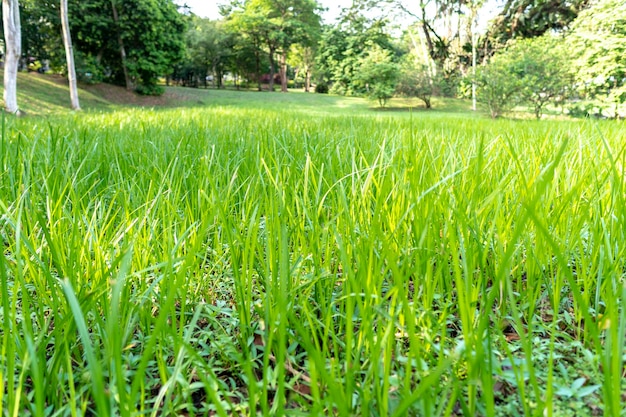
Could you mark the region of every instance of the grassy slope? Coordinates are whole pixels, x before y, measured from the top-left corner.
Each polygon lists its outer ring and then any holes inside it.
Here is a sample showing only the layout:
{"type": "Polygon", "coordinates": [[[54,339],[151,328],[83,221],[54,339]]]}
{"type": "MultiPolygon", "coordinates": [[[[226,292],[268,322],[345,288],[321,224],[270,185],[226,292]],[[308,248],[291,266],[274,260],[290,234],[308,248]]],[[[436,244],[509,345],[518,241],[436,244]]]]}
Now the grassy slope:
{"type": "MultiPolygon", "coordinates": [[[[79,96],[82,109],[88,112],[114,111],[130,107],[154,107],[158,108],[177,107],[233,107],[251,109],[259,108],[270,109],[282,109],[287,108],[293,111],[304,112],[312,116],[329,115],[354,115],[369,112],[373,114],[409,114],[411,110],[415,112],[424,112],[420,101],[397,99],[392,100],[387,108],[383,109],[376,108],[374,103],[359,98],[355,98],[313,94],[306,94],[299,91],[293,91],[287,94],[250,91],[242,92],[227,90],[210,90],[175,87],[168,87],[163,97],[143,97],[126,91],[121,87],[103,84],[93,86],[81,84],[79,88],[79,96]]],[[[70,113],[67,80],[59,76],[30,73],[20,73],[18,77],[18,105],[29,115],[39,116],[60,115],[70,113]]],[[[452,113],[469,117],[474,117],[466,100],[433,99],[435,108],[427,113],[436,117],[452,113]]]]}

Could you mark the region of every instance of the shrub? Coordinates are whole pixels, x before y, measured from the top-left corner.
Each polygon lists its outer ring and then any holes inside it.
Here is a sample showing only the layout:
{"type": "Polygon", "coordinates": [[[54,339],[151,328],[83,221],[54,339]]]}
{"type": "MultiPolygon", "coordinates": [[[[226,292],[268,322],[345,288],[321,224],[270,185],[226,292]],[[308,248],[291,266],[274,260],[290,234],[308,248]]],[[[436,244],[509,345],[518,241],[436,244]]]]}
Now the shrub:
{"type": "Polygon", "coordinates": [[[435,80],[431,76],[426,65],[417,65],[413,62],[407,62],[402,68],[396,90],[397,94],[406,97],[417,98],[421,100],[427,109],[432,108],[431,98],[434,92],[435,84],[435,80]]]}
{"type": "MultiPolygon", "coordinates": [[[[96,58],[90,55],[86,55],[76,51],[75,54],[75,66],[77,77],[79,81],[88,84],[96,84],[103,81],[104,77],[104,72],[102,67],[96,58]]],[[[65,67],[65,74],[67,71],[65,67]]]]}
{"type": "Polygon", "coordinates": [[[329,93],[329,89],[328,84],[324,82],[321,82],[315,85],[315,93],[322,94],[327,94],[329,93]]]}
{"type": "Polygon", "coordinates": [[[521,87],[519,79],[511,74],[511,62],[505,57],[495,56],[488,65],[478,69],[475,80],[477,87],[477,97],[478,101],[486,104],[489,109],[492,118],[497,118],[518,103],[519,99],[518,93],[521,87]]]}
{"type": "Polygon", "coordinates": [[[158,96],[162,95],[165,92],[164,87],[154,84],[145,85],[141,84],[137,86],[135,90],[138,94],[142,95],[151,96],[158,96]]]}
{"type": "Polygon", "coordinates": [[[387,101],[394,96],[396,88],[396,84],[399,77],[399,69],[398,64],[394,63],[390,52],[378,46],[374,46],[359,62],[359,69],[357,77],[355,81],[357,85],[363,87],[366,91],[365,95],[371,99],[378,101],[380,107],[385,107],[387,101]]]}

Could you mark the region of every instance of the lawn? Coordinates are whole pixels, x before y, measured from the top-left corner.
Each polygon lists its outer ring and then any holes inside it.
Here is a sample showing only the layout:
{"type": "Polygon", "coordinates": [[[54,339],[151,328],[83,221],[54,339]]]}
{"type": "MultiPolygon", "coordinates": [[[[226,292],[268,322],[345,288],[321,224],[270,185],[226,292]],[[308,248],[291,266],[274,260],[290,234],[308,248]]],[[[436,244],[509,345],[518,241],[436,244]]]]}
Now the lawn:
{"type": "Polygon", "coordinates": [[[0,262],[1,333],[0,338],[0,400],[4,414],[45,416],[130,415],[544,416],[621,415],[624,408],[625,260],[624,128],[621,122],[496,120],[456,111],[397,110],[378,111],[360,99],[313,95],[175,89],[155,108],[131,108],[94,95],[93,108],[81,114],[3,119],[0,155],[0,238],[4,247],[0,262]]]}

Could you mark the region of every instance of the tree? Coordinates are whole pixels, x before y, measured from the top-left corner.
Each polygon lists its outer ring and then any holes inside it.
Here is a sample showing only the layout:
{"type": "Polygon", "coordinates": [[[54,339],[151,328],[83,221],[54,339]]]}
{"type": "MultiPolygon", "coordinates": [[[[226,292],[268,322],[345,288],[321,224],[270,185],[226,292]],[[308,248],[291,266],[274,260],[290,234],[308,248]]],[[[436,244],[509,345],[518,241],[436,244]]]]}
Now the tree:
{"type": "Polygon", "coordinates": [[[507,48],[499,52],[482,68],[477,72],[476,81],[478,89],[478,100],[488,105],[492,118],[497,117],[515,105],[523,103],[532,106],[536,117],[540,119],[546,104],[564,96],[572,86],[572,80],[566,58],[566,54],[560,51],[554,38],[548,34],[543,37],[534,39],[523,39],[511,42],[507,48]]]}
{"type": "Polygon", "coordinates": [[[268,47],[267,55],[269,59],[270,87],[270,91],[274,91],[274,76],[276,71],[275,58],[276,51],[278,47],[273,34],[274,30],[267,19],[261,4],[256,4],[251,1],[246,1],[244,5],[237,3],[233,4],[233,8],[228,11],[228,21],[235,31],[242,33],[255,45],[256,51],[256,61],[259,67],[257,71],[258,89],[261,90],[261,86],[260,75],[261,77],[260,58],[262,44],[268,47]]]}
{"type": "Polygon", "coordinates": [[[506,44],[510,39],[539,37],[550,31],[561,31],[568,28],[571,23],[577,18],[578,14],[588,6],[590,0],[507,0],[502,10],[494,20],[489,29],[488,39],[493,43],[495,47],[506,44]]]}
{"type": "MultiPolygon", "coordinates": [[[[373,7],[379,7],[387,14],[393,16],[399,13],[415,20],[406,32],[410,37],[413,49],[421,55],[428,57],[424,63],[427,67],[431,77],[437,76],[440,80],[438,93],[447,96],[456,96],[461,78],[470,72],[474,75],[478,60],[477,39],[477,24],[479,15],[495,6],[493,2],[488,3],[483,0],[354,0],[355,7],[362,9],[369,9],[373,7]]],[[[475,88],[471,89],[475,97],[475,88]]]]}
{"type": "Polygon", "coordinates": [[[626,102],[626,8],[622,0],[595,0],[588,9],[584,10],[573,24],[571,32],[566,39],[568,49],[574,53],[577,78],[582,89],[590,98],[597,97],[612,105],[612,116],[620,117],[620,105],[626,102]]]}
{"type": "Polygon", "coordinates": [[[477,98],[478,102],[485,104],[489,109],[491,117],[495,119],[516,105],[518,101],[518,93],[521,88],[519,78],[511,75],[512,63],[506,55],[495,55],[488,64],[478,69],[476,72],[475,82],[477,87],[477,98]]]}
{"type": "Polygon", "coordinates": [[[521,86],[520,92],[521,100],[532,107],[536,118],[540,119],[547,104],[564,98],[571,89],[574,83],[567,54],[559,47],[558,40],[549,33],[541,37],[516,41],[508,53],[517,55],[516,67],[521,86]]]}
{"type": "Polygon", "coordinates": [[[310,89],[312,72],[315,64],[315,48],[312,46],[308,46],[296,45],[292,50],[291,56],[293,66],[296,67],[296,78],[301,78],[304,82],[304,91],[309,93],[310,89]]]}
{"type": "Polygon", "coordinates": [[[378,46],[373,46],[363,58],[359,62],[359,69],[356,81],[362,84],[368,97],[378,101],[380,107],[384,107],[389,99],[393,97],[399,75],[399,68],[397,64],[393,62],[393,58],[390,52],[378,46]]]}
{"type": "Polygon", "coordinates": [[[344,17],[340,25],[326,27],[321,36],[315,65],[318,76],[320,82],[331,85],[331,92],[343,95],[360,95],[365,93],[364,85],[358,81],[359,69],[362,60],[367,54],[370,48],[378,46],[392,54],[396,54],[390,37],[386,30],[386,20],[371,20],[359,14],[352,14],[344,17]]]}
{"type": "Polygon", "coordinates": [[[461,8],[467,0],[420,0],[416,1],[406,0],[354,0],[352,8],[352,14],[359,10],[371,10],[372,8],[391,9],[390,12],[400,11],[416,20],[425,42],[429,56],[436,65],[436,72],[443,74],[446,62],[451,55],[451,40],[459,36],[459,26],[460,20],[453,17],[461,15],[461,8]],[[452,27],[456,23],[457,28],[452,27]],[[446,32],[447,36],[441,34],[446,32]],[[453,34],[456,28],[457,33],[453,34]]]}
{"type": "Polygon", "coordinates": [[[397,94],[405,97],[416,98],[420,99],[428,110],[432,107],[431,99],[434,92],[435,82],[432,78],[426,65],[422,64],[416,64],[414,59],[410,58],[404,62],[401,68],[399,79],[396,89],[397,94]]]}
{"type": "Polygon", "coordinates": [[[201,78],[204,84],[208,73],[213,76],[218,88],[222,88],[222,79],[227,67],[231,62],[230,58],[235,53],[234,49],[236,40],[235,35],[223,21],[218,21],[206,19],[195,16],[191,16],[189,20],[190,27],[186,35],[186,39],[187,55],[186,59],[188,67],[193,68],[194,76],[201,78]]]}
{"type": "Polygon", "coordinates": [[[68,5],[67,0],[60,0],[60,13],[62,25],[63,38],[66,55],[68,76],[69,85],[71,102],[71,106],[73,110],[80,110],[75,67],[74,62],[74,57],[72,43],[68,17],[68,5]]]}
{"type": "Polygon", "coordinates": [[[185,46],[184,34],[186,27],[184,16],[178,12],[177,6],[170,0],[84,0],[70,3],[70,12],[73,17],[70,23],[72,32],[75,36],[75,47],[79,50],[84,61],[96,63],[109,80],[145,94],[159,94],[163,90],[157,84],[158,77],[170,74],[174,69],[175,65],[184,58],[185,46]]]}
{"type": "Polygon", "coordinates": [[[63,65],[65,61],[65,55],[63,49],[58,46],[62,44],[62,38],[59,5],[59,0],[23,0],[19,2],[20,4],[20,14],[22,46],[22,54],[28,57],[36,57],[40,60],[48,60],[53,67],[59,67],[63,65]]]}
{"type": "Polygon", "coordinates": [[[19,5],[17,0],[3,0],[3,22],[5,45],[4,84],[4,94],[5,110],[10,113],[19,114],[19,110],[17,102],[17,74],[19,62],[21,55],[21,33],[19,9],[19,5]]]}
{"type": "Polygon", "coordinates": [[[118,42],[120,57],[121,68],[124,76],[124,80],[126,88],[129,92],[133,87],[133,82],[131,78],[128,70],[126,49],[122,33],[122,29],[119,16],[117,4],[117,0],[111,0],[111,8],[115,30],[116,36],[118,42]]]}
{"type": "Polygon", "coordinates": [[[247,34],[261,40],[267,49],[270,65],[270,91],[273,91],[274,77],[276,70],[276,55],[280,54],[279,69],[281,77],[281,91],[287,92],[287,66],[288,54],[292,46],[296,44],[311,45],[319,32],[320,24],[320,17],[317,12],[319,8],[316,0],[247,0],[241,5],[233,4],[233,8],[230,12],[230,19],[247,34]]]}

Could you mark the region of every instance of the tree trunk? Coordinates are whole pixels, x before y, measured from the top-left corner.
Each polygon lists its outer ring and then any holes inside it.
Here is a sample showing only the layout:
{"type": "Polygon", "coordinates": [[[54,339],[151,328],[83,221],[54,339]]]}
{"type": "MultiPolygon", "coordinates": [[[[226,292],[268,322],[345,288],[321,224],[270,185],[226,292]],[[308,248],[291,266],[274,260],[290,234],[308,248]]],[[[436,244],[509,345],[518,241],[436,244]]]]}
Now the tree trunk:
{"type": "Polygon", "coordinates": [[[477,61],[476,38],[476,17],[477,13],[476,8],[472,5],[471,20],[471,31],[472,53],[472,110],[475,111],[477,110],[477,97],[476,74],[477,61]]]}
{"type": "Polygon", "coordinates": [[[19,11],[19,5],[17,0],[3,0],[3,19],[5,43],[4,85],[4,95],[5,109],[8,113],[19,114],[19,109],[17,103],[17,76],[19,61],[21,54],[21,31],[19,11]]]}
{"type": "Polygon", "coordinates": [[[286,51],[283,51],[281,55],[280,71],[281,85],[281,92],[288,92],[287,70],[287,55],[286,51]]]}
{"type": "Polygon", "coordinates": [[[117,27],[117,33],[118,43],[120,50],[120,54],[122,63],[122,67],[125,80],[126,88],[130,92],[133,88],[133,84],[128,72],[126,64],[126,59],[127,57],[123,40],[119,23],[119,17],[116,5],[116,0],[111,0],[112,9],[114,22],[117,27]]]}
{"type": "Polygon", "coordinates": [[[66,56],[71,103],[71,108],[74,110],[80,110],[79,98],[78,96],[77,83],[71,35],[69,26],[68,11],[68,0],[60,0],[60,12],[62,27],[63,40],[65,48],[66,56]]]}
{"type": "Polygon", "coordinates": [[[275,51],[271,48],[269,53],[270,69],[269,91],[272,92],[274,91],[274,86],[275,68],[275,64],[274,55],[275,51]]]}
{"type": "Polygon", "coordinates": [[[255,64],[257,83],[257,87],[259,92],[262,91],[261,75],[260,64],[260,54],[258,46],[258,42],[255,42],[254,47],[255,45],[255,64]]]}
{"type": "Polygon", "coordinates": [[[306,66],[305,73],[305,92],[310,92],[311,76],[311,70],[309,66],[306,66]]]}

